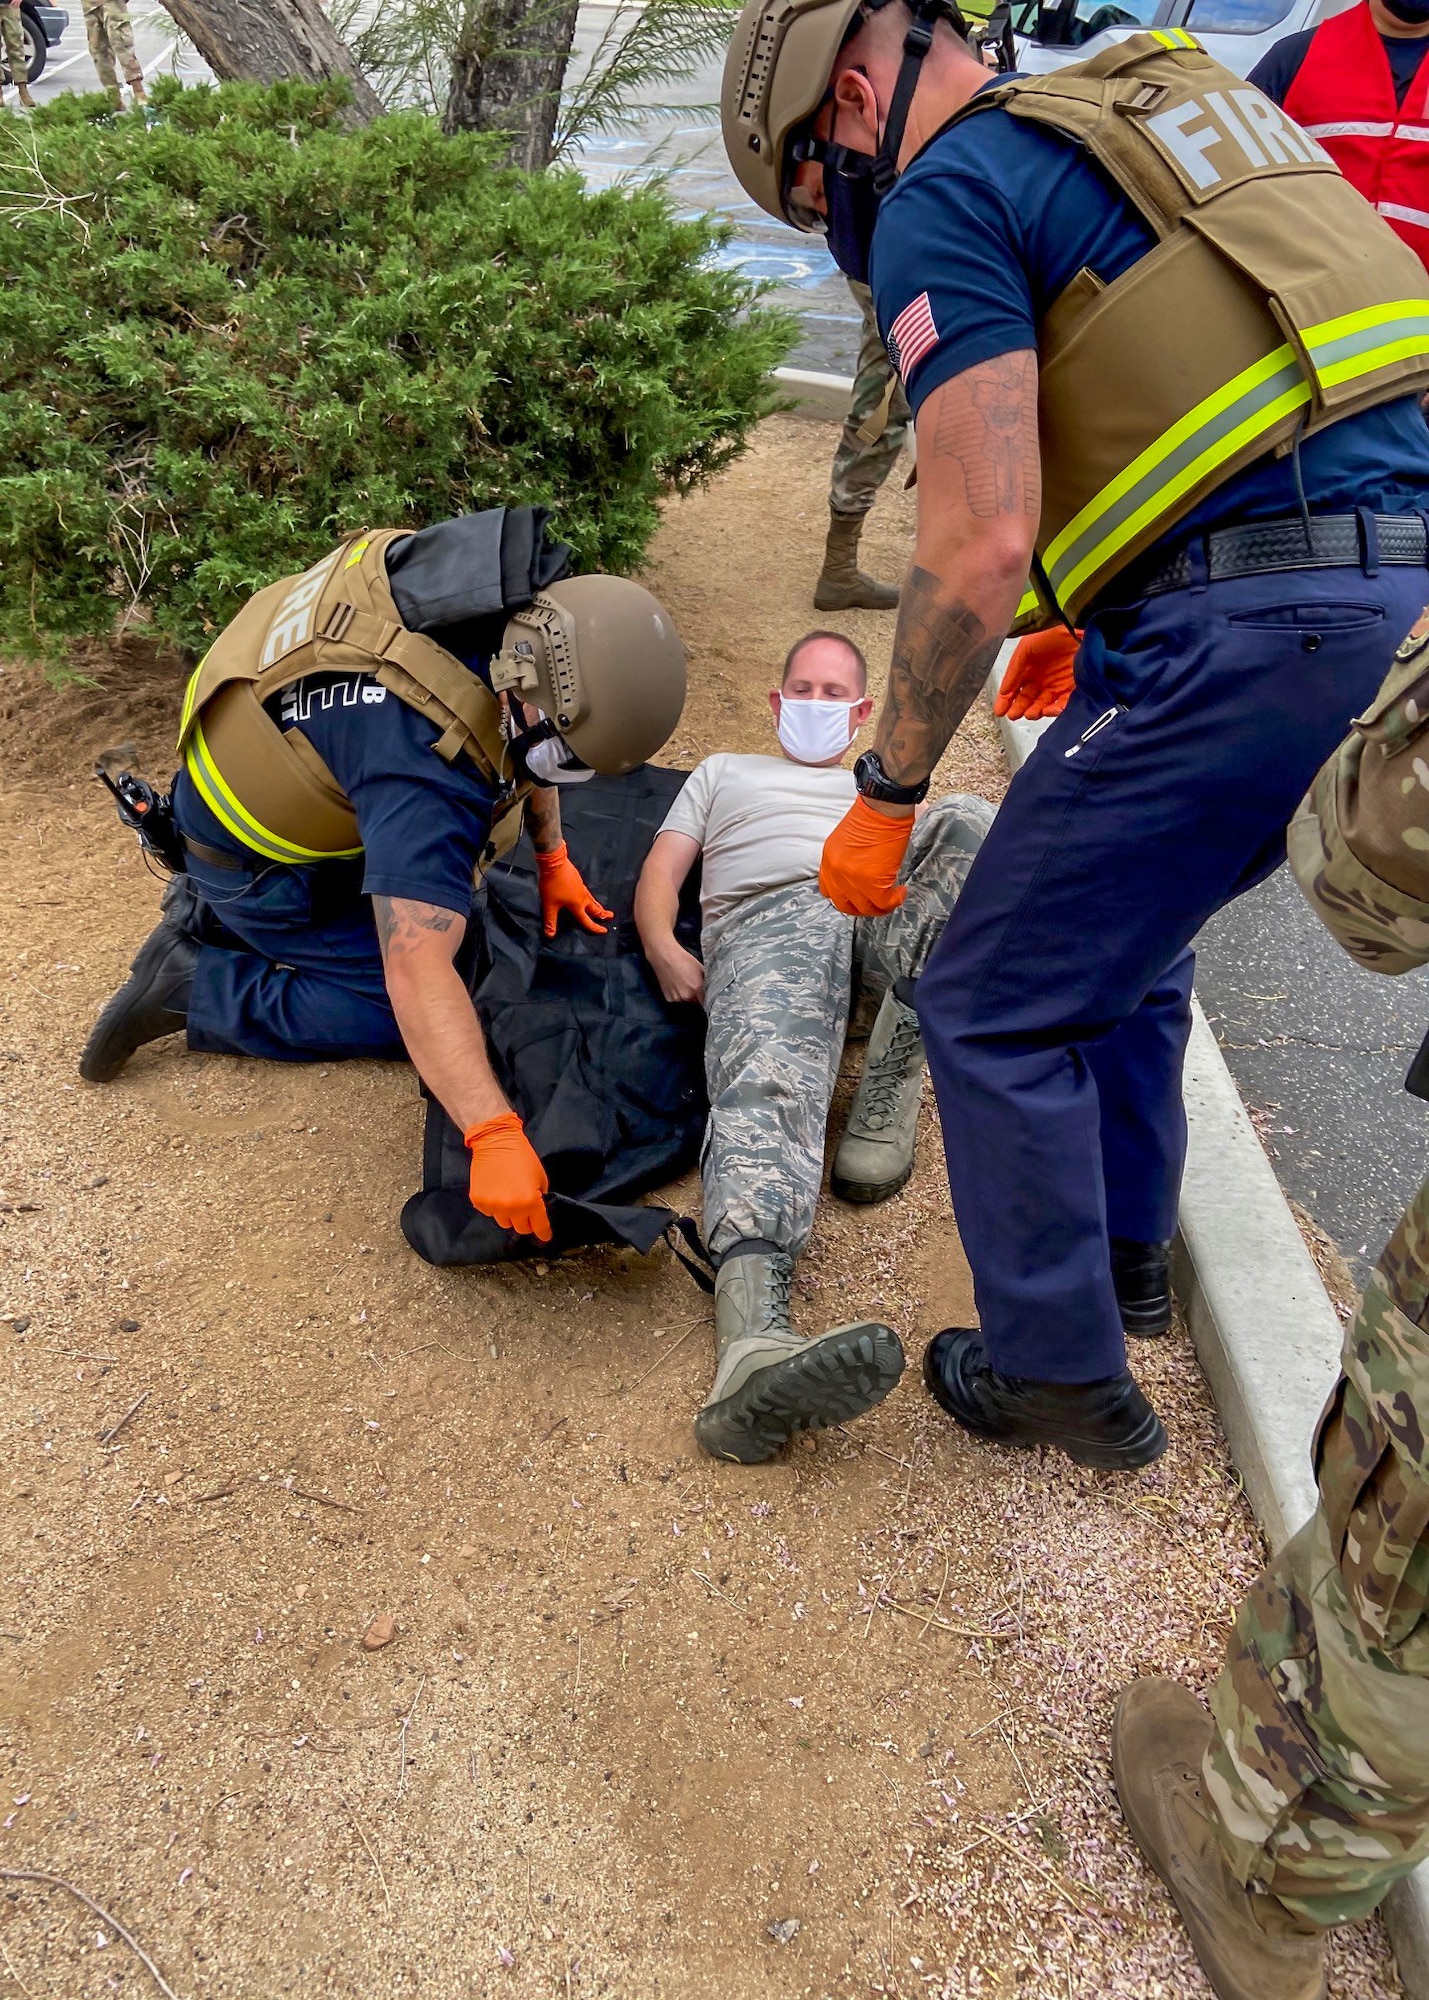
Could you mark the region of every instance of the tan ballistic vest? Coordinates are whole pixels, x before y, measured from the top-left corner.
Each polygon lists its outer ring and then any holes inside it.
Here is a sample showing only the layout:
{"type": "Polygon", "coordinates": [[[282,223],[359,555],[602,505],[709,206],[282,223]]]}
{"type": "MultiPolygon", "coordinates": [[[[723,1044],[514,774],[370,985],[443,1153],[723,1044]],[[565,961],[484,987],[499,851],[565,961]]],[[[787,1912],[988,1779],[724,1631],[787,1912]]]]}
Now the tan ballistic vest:
{"type": "Polygon", "coordinates": [[[518,839],[528,783],[510,784],[498,699],[462,661],[401,623],[383,561],[387,546],[410,531],[386,530],[351,537],[302,575],[286,577],[256,594],[221,634],[189,680],[177,746],[198,792],[226,830],[244,846],[271,861],[299,864],[362,853],[355,813],[325,763],[301,731],[281,729],[264,709],[265,701],[308,674],[337,671],[363,673],[442,729],[433,751],[450,763],[463,752],[503,792],[480,863],[484,869],[518,839]]]}
{"type": "MultiPolygon", "coordinates": [[[[1036,547],[1048,584],[1072,619],[1114,575],[1220,485],[1258,457],[1356,411],[1429,386],[1429,289],[1421,262],[1343,178],[1327,153],[1265,97],[1207,55],[1184,29],[1136,34],[1090,61],[982,91],[957,118],[995,106],[1078,139],[1137,208],[1159,240],[1145,256],[1108,286],[1084,268],[1052,303],[1038,332],[1043,506],[1036,547]]],[[[1030,590],[1018,611],[1019,628],[1050,622],[1051,609],[1030,590]]]]}

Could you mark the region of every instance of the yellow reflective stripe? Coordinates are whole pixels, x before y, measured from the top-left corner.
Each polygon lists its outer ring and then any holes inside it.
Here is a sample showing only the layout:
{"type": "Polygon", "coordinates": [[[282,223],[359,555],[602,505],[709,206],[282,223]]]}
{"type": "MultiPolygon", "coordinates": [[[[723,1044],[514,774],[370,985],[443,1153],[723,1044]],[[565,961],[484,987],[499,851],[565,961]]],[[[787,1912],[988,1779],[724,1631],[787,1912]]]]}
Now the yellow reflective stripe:
{"type": "Polygon", "coordinates": [[[1189,32],[1183,29],[1175,28],[1169,29],[1148,31],[1164,47],[1171,50],[1186,49],[1197,50],[1201,46],[1189,32]]]}
{"type": "Polygon", "coordinates": [[[360,540],[353,548],[344,562],[344,569],[357,565],[371,545],[371,537],[360,540]]]}
{"type": "Polygon", "coordinates": [[[1319,383],[1325,388],[1356,379],[1397,362],[1429,354],[1429,300],[1407,299],[1388,303],[1346,314],[1307,329],[1304,337],[1319,383]]]}
{"type": "Polygon", "coordinates": [[[354,857],[363,853],[361,846],[345,850],[314,850],[289,841],[267,829],[246,809],[220,774],[204,737],[200,723],[195,725],[186,755],[187,769],[205,802],[225,829],[244,845],[268,858],[279,862],[298,863],[354,857]]]}
{"type": "Polygon", "coordinates": [[[1034,589],[1029,588],[1018,603],[1014,617],[1014,623],[1041,609],[1041,601],[1034,589]]]}
{"type": "Polygon", "coordinates": [[[1293,351],[1286,343],[1206,398],[1143,451],[1069,522],[1047,548],[1043,561],[1059,598],[1071,598],[1080,584],[1106,564],[1116,553],[1172,508],[1181,497],[1260,434],[1272,429],[1286,413],[1310,400],[1310,386],[1296,367],[1295,379],[1278,392],[1256,399],[1255,391],[1266,389],[1293,364],[1293,351]],[[1133,508],[1121,513],[1090,547],[1086,538],[1152,475],[1174,458],[1180,462],[1133,508]],[[1253,405],[1241,421],[1227,424],[1222,420],[1238,401],[1250,396],[1253,405]]]}
{"type": "Polygon", "coordinates": [[[190,722],[197,693],[199,680],[207,658],[206,653],[190,677],[186,689],[181,714],[178,744],[181,746],[190,722]]]}
{"type": "Polygon", "coordinates": [[[1429,333],[1406,337],[1317,371],[1317,378],[1322,386],[1328,388],[1375,371],[1399,361],[1429,354],[1429,333]]]}

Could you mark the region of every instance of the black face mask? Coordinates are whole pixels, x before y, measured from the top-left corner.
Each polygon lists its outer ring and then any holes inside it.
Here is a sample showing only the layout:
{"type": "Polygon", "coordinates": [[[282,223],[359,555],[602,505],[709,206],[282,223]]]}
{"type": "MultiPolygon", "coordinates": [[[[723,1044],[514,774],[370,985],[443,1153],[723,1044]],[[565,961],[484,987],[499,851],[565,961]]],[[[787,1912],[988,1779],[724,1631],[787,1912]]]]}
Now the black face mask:
{"type": "Polygon", "coordinates": [[[824,185],[827,208],[827,246],[834,261],[847,277],[866,285],[869,281],[869,261],[881,198],[875,188],[872,173],[872,158],[867,158],[866,170],[853,174],[835,170],[829,163],[825,165],[824,185]]]}
{"type": "Polygon", "coordinates": [[[1384,0],[1385,7],[1396,19],[1409,26],[1422,26],[1429,21],[1429,0],[1384,0]]]}

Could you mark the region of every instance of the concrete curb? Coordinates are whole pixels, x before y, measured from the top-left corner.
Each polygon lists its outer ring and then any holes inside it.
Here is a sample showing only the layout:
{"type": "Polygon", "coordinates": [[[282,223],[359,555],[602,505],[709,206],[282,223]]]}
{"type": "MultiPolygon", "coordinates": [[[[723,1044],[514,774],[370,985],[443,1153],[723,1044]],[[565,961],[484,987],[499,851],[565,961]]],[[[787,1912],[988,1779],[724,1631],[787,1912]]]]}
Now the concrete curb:
{"type": "MultiPolygon", "coordinates": [[[[1314,1426],[1336,1376],[1343,1330],[1207,1021],[1197,1001],[1183,1080],[1190,1138],[1175,1253],[1177,1291],[1250,1503],[1273,1548],[1278,1548],[1311,1515],[1317,1498],[1308,1456],[1314,1426]]],[[[1412,2000],[1429,2000],[1429,1868],[1428,1862],[1396,1886],[1382,1906],[1403,1985],[1412,2000]]],[[[1003,721],[998,725],[1014,772],[1031,753],[1047,724],[1003,721]]],[[[993,694],[1012,649],[1011,641],[1001,651],[988,685],[993,694]]]]}
{"type": "Polygon", "coordinates": [[[774,371],[773,378],[783,392],[794,401],[794,414],[817,419],[830,419],[841,422],[847,416],[854,385],[852,378],[794,368],[779,368],[774,371]]]}

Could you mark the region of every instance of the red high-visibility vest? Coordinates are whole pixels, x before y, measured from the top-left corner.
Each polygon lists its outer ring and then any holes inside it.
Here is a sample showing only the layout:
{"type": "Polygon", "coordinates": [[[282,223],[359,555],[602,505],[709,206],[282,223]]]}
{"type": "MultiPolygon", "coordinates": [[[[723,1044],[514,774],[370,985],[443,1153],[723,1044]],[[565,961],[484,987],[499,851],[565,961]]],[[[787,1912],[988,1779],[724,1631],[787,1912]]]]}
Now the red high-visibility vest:
{"type": "Polygon", "coordinates": [[[1389,62],[1366,0],[1360,4],[1323,22],[1316,31],[1283,105],[1286,112],[1325,147],[1350,182],[1377,208],[1405,242],[1429,265],[1429,51],[1399,107],[1389,62]]]}

